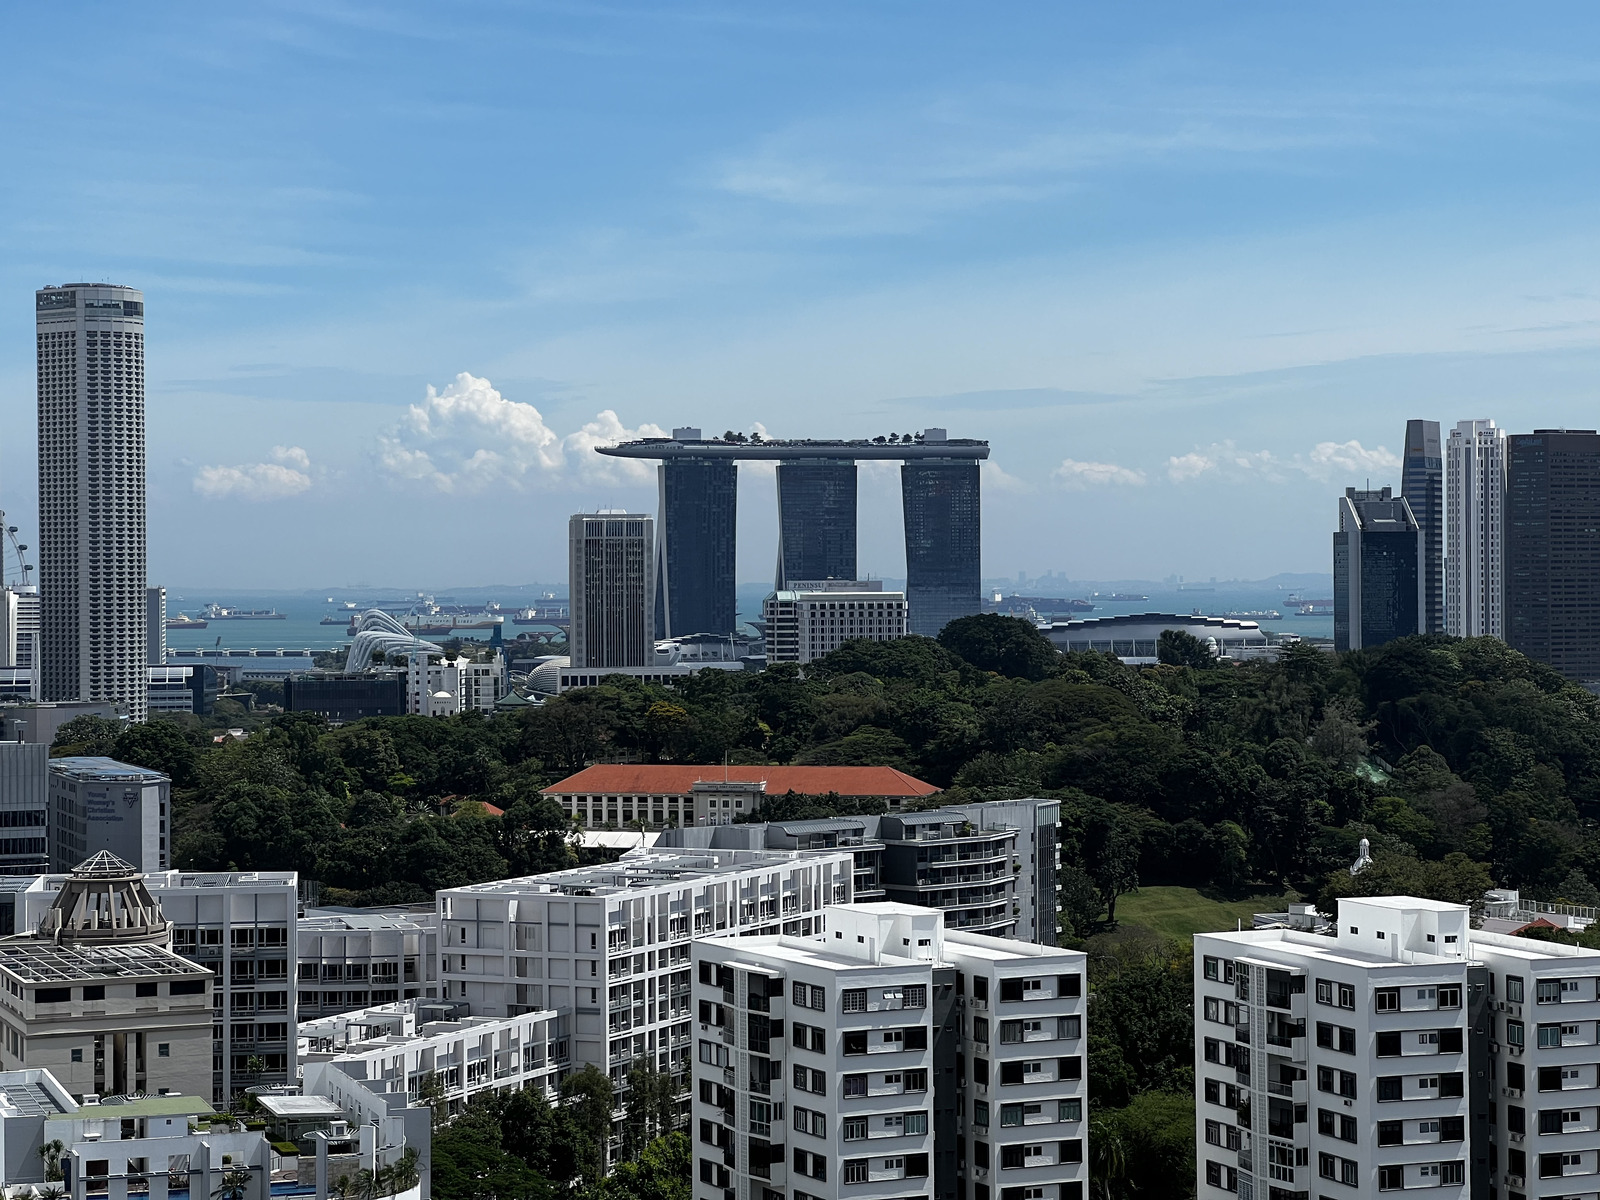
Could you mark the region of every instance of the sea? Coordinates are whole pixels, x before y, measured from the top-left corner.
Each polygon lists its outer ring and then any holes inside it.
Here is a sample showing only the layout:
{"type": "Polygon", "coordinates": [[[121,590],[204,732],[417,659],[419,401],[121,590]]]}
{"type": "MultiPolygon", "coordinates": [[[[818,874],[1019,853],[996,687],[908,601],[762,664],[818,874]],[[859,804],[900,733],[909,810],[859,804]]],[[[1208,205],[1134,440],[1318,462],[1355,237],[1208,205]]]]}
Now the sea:
{"type": "MultiPolygon", "coordinates": [[[[567,600],[566,584],[467,586],[439,590],[338,588],[314,591],[238,590],[209,587],[168,588],[168,613],[196,616],[212,602],[233,608],[273,610],[284,615],[282,620],[212,620],[205,629],[167,630],[167,645],[172,648],[276,649],[326,650],[347,645],[348,603],[360,611],[377,606],[400,615],[426,596],[443,605],[497,602],[508,619],[505,635],[513,637],[522,627],[511,626],[508,618],[519,608],[567,600]],[[328,615],[337,618],[336,624],[321,624],[328,615]]],[[[1086,600],[1094,605],[1093,610],[1071,614],[1079,618],[1149,613],[1221,615],[1234,612],[1278,611],[1282,619],[1259,621],[1269,632],[1332,638],[1332,616],[1299,616],[1287,602],[1295,594],[1308,601],[1326,601],[1332,596],[1331,576],[1280,576],[1276,580],[1187,583],[985,580],[985,595],[1048,596],[1086,600]]],[[[736,589],[736,605],[740,621],[758,618],[771,583],[745,582],[736,589]]],[[[885,590],[902,589],[904,580],[884,579],[885,590]]]]}

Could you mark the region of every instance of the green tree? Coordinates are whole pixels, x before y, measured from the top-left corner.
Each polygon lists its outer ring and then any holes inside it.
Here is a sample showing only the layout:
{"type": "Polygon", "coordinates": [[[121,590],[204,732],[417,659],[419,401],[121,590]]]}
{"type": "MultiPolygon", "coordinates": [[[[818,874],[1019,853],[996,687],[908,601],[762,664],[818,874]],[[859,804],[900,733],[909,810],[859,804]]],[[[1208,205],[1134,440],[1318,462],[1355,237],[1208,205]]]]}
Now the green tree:
{"type": "Polygon", "coordinates": [[[66,721],[57,730],[52,746],[52,753],[97,756],[109,756],[124,728],[124,722],[94,714],[86,714],[66,721]]]}
{"type": "Polygon", "coordinates": [[[692,1193],[693,1164],[689,1139],[684,1132],[671,1132],[646,1144],[638,1154],[620,1163],[598,1191],[599,1200],[688,1200],[692,1193]]]}
{"type": "Polygon", "coordinates": [[[195,781],[198,747],[196,742],[184,729],[174,722],[158,718],[142,724],[128,726],[118,734],[110,752],[112,757],[119,761],[161,772],[169,777],[175,787],[190,787],[195,781]]]}
{"type": "Polygon", "coordinates": [[[604,1177],[607,1167],[607,1146],[611,1131],[614,1089],[608,1076],[592,1064],[586,1064],[583,1068],[568,1075],[562,1082],[562,1096],[567,1103],[578,1135],[578,1174],[586,1186],[593,1187],[604,1177]]]}
{"type": "Polygon", "coordinates": [[[1126,1107],[1108,1113],[1105,1124],[1112,1129],[1125,1161],[1120,1194],[1127,1197],[1145,1197],[1176,1200],[1195,1195],[1195,1106],[1192,1092],[1183,1093],[1152,1091],[1134,1096],[1126,1107]]]}
{"type": "Polygon", "coordinates": [[[626,1110],[622,1128],[622,1154],[625,1159],[632,1159],[647,1145],[671,1132],[677,1123],[676,1091],[669,1073],[658,1070],[647,1058],[635,1059],[628,1073],[628,1090],[625,1098],[626,1110]]]}
{"type": "Polygon", "coordinates": [[[944,648],[980,670],[994,672],[1004,676],[1038,681],[1054,675],[1061,666],[1061,654],[1030,620],[996,614],[975,614],[951,620],[938,634],[937,642],[944,648]]]}
{"type": "Polygon", "coordinates": [[[244,1200],[252,1189],[253,1177],[248,1170],[230,1170],[223,1174],[218,1185],[211,1193],[213,1200],[244,1200]]]}
{"type": "Polygon", "coordinates": [[[1168,629],[1161,632],[1157,644],[1158,661],[1164,665],[1183,667],[1199,670],[1210,670],[1218,665],[1217,660],[1206,645],[1193,635],[1184,630],[1168,629]]]}
{"type": "Polygon", "coordinates": [[[52,1182],[62,1180],[61,1160],[66,1148],[63,1142],[59,1139],[52,1139],[43,1143],[38,1151],[43,1163],[45,1180],[52,1182]]]}

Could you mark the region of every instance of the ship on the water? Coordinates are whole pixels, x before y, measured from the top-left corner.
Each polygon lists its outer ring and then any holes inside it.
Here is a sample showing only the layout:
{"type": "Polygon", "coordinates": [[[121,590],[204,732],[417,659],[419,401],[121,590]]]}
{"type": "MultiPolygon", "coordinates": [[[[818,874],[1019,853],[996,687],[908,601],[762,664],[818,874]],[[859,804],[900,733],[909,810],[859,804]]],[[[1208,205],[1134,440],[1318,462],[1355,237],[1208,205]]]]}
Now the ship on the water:
{"type": "Polygon", "coordinates": [[[442,618],[435,616],[406,618],[402,623],[409,632],[421,636],[449,635],[453,634],[496,629],[502,625],[503,619],[499,617],[480,619],[454,617],[442,618]]]}
{"type": "Polygon", "coordinates": [[[206,620],[286,620],[287,616],[274,610],[241,609],[213,603],[204,608],[203,615],[206,620]]]}
{"type": "Polygon", "coordinates": [[[1231,611],[1209,614],[1212,616],[1227,619],[1265,621],[1283,620],[1283,614],[1277,610],[1270,609],[1268,610],[1249,610],[1231,611]]]}
{"type": "Polygon", "coordinates": [[[512,618],[513,625],[546,625],[555,622],[565,622],[569,617],[568,608],[562,604],[553,606],[529,607],[518,610],[512,618]]]}
{"type": "Polygon", "coordinates": [[[180,612],[174,617],[168,618],[165,623],[165,628],[169,630],[198,629],[203,629],[207,627],[208,622],[203,619],[190,617],[180,612]]]}

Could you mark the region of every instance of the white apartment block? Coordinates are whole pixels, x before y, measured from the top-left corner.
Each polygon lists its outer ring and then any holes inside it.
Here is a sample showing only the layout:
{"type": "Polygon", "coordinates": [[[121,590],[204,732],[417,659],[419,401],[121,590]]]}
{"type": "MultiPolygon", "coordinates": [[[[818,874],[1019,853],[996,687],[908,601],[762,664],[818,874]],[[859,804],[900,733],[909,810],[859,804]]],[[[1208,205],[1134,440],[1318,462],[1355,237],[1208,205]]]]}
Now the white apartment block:
{"type": "Polygon", "coordinates": [[[310,909],[298,920],[296,980],[298,1013],[302,1021],[404,1000],[431,999],[439,996],[437,913],[396,910],[343,911],[310,909]]]}
{"type": "MultiPolygon", "coordinates": [[[[378,1092],[399,1093],[416,1102],[424,1079],[436,1075],[448,1112],[457,1113],[476,1095],[485,1091],[535,1089],[550,1100],[558,1097],[560,1078],[569,1061],[568,1017],[549,1011],[494,1018],[472,1016],[430,1021],[422,1002],[409,1000],[301,1023],[299,1038],[307,1092],[328,1091],[317,1084],[326,1063],[378,1092]]],[[[328,1092],[336,1102],[343,1102],[336,1089],[328,1092]]]]}
{"type": "Polygon", "coordinates": [[[1511,1200],[1560,1197],[1569,1200],[1596,1200],[1600,1195],[1600,1018],[1600,952],[1506,935],[1472,932],[1470,957],[1488,967],[1490,1135],[1486,1155],[1475,1147],[1474,1160],[1487,1157],[1490,1193],[1511,1200]]]}
{"type": "Polygon", "coordinates": [[[908,604],[904,592],[885,592],[880,581],[826,581],[796,582],[788,588],[769,594],[763,604],[768,662],[808,662],[831,652],[848,640],[865,639],[883,641],[901,638],[907,635],[908,604]]]}
{"type": "Polygon", "coordinates": [[[1481,1014],[1485,971],[1469,960],[1469,908],[1408,897],[1339,901],[1336,938],[1278,928],[1195,936],[1197,1167],[1199,1200],[1217,1200],[1232,1193],[1255,1200],[1357,1197],[1426,1187],[1441,1197],[1470,1196],[1470,1098],[1481,1098],[1482,1083],[1469,1084],[1486,1066],[1487,1040],[1470,1032],[1473,1005],[1481,1014]]]}
{"type": "Polygon", "coordinates": [[[1445,567],[1446,632],[1457,637],[1505,636],[1504,587],[1504,517],[1507,482],[1506,433],[1490,420],[1460,421],[1447,437],[1445,459],[1446,562],[1445,567]]]}
{"type": "Polygon", "coordinates": [[[939,1200],[1080,1200],[1086,1183],[1082,954],[945,930],[940,912],[892,903],[834,906],[823,936],[714,937],[694,942],[697,1041],[691,1129],[695,1200],[725,1200],[726,1195],[766,1200],[792,1191],[796,1200],[875,1200],[929,1196],[939,1200]]]}
{"type": "Polygon", "coordinates": [[[449,716],[468,711],[478,711],[492,715],[496,703],[505,693],[505,662],[498,650],[490,662],[478,662],[466,657],[451,658],[437,654],[419,652],[408,655],[406,682],[407,712],[412,715],[449,716]]]}
{"type": "Polygon", "coordinates": [[[673,1075],[681,1092],[687,1092],[692,1037],[690,940],[720,934],[781,934],[812,937],[825,930],[824,908],[851,900],[852,858],[848,852],[806,855],[746,849],[630,854],[617,863],[443,890],[437,894],[443,999],[466,1002],[475,1016],[502,1017],[549,1009],[571,1014],[572,1065],[593,1064],[610,1075],[621,1103],[625,1103],[628,1071],[637,1058],[673,1075]]]}
{"type": "MultiPolygon", "coordinates": [[[[289,1083],[296,1075],[294,1031],[297,1013],[291,962],[295,954],[298,913],[298,878],[296,872],[201,872],[165,871],[144,874],[144,883],[172,926],[172,952],[215,972],[210,1089],[195,1079],[186,1086],[222,1105],[252,1086],[289,1083]]],[[[18,929],[36,929],[61,891],[67,875],[38,875],[20,898],[16,921],[18,929]]]]}

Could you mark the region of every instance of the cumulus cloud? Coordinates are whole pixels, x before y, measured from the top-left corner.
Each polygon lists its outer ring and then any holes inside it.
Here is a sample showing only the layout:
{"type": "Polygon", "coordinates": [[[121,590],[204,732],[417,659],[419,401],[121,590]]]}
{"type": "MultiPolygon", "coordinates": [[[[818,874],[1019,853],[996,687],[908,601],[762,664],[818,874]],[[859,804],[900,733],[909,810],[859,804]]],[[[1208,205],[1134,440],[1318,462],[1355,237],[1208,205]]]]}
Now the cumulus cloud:
{"type": "Polygon", "coordinates": [[[1068,490],[1086,490],[1093,487],[1112,486],[1141,486],[1147,481],[1143,471],[1123,467],[1113,463],[1077,460],[1066,457],[1052,475],[1068,490]]]}
{"type": "Polygon", "coordinates": [[[232,465],[207,465],[200,468],[193,481],[194,492],[211,499],[232,498],[253,501],[276,500],[301,494],[313,487],[310,458],[303,448],[296,446],[278,446],[273,448],[272,457],[277,461],[232,465]]]}
{"type": "Polygon", "coordinates": [[[1343,442],[1319,442],[1306,457],[1301,468],[1308,474],[1323,481],[1339,478],[1355,481],[1376,474],[1386,474],[1397,471],[1401,465],[1401,458],[1381,445],[1367,450],[1358,440],[1343,442]]]}
{"type": "Polygon", "coordinates": [[[1178,483],[1209,477],[1235,482],[1250,480],[1280,481],[1284,478],[1279,460],[1269,451],[1252,451],[1240,449],[1230,439],[1203,447],[1197,447],[1189,453],[1169,457],[1166,469],[1169,480],[1178,483]]]}
{"type": "Polygon", "coordinates": [[[396,479],[419,482],[441,492],[477,492],[500,486],[528,489],[553,485],[574,470],[583,481],[639,484],[651,481],[653,464],[637,460],[612,459],[593,453],[596,447],[648,436],[666,436],[660,427],[646,423],[635,429],[627,428],[613,410],[604,410],[576,431],[563,437],[550,427],[536,406],[504,397],[489,380],[463,372],[441,391],[430,385],[422,403],[412,405],[397,426],[379,439],[378,460],[380,467],[396,479]]]}

